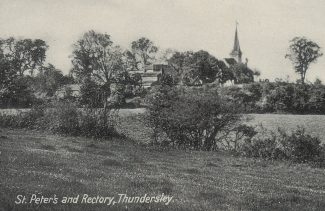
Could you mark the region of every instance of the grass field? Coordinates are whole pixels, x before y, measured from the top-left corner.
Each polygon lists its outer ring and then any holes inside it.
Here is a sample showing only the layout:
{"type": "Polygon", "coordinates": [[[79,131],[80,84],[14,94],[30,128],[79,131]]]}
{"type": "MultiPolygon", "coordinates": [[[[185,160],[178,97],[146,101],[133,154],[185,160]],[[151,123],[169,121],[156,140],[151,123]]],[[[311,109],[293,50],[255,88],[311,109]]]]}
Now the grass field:
{"type": "MultiPolygon", "coordinates": [[[[319,137],[322,142],[325,143],[325,115],[303,115],[281,114],[247,114],[249,120],[246,124],[257,126],[261,124],[268,130],[277,131],[278,127],[284,128],[288,131],[294,130],[299,126],[303,126],[308,134],[319,137]]],[[[132,139],[134,139],[139,142],[146,142],[150,141],[151,129],[146,127],[143,122],[141,116],[145,110],[135,110],[131,109],[127,110],[120,110],[120,116],[117,123],[117,127],[119,131],[125,134],[132,139]],[[134,124],[128,124],[131,122],[137,122],[134,124]]]]}
{"type": "Polygon", "coordinates": [[[297,125],[302,126],[306,129],[306,132],[314,136],[318,136],[322,141],[324,144],[325,142],[325,115],[301,115],[281,114],[251,114],[252,120],[248,123],[254,125],[262,124],[267,129],[276,131],[278,127],[284,128],[288,130],[292,130],[298,127],[297,126],[297,125]]]}
{"type": "Polygon", "coordinates": [[[194,210],[325,210],[325,170],[309,167],[305,165],[290,165],[289,163],[265,161],[235,157],[219,152],[190,152],[173,150],[169,151],[162,151],[149,147],[140,146],[127,139],[115,138],[99,141],[87,138],[75,137],[65,137],[25,130],[12,130],[0,128],[0,167],[0,210],[47,210],[51,208],[57,210],[194,210]],[[117,204],[110,206],[99,204],[45,204],[37,205],[33,204],[15,205],[16,195],[26,195],[28,201],[33,193],[38,196],[51,197],[55,194],[60,199],[64,196],[73,196],[85,194],[92,196],[111,196],[118,197],[118,193],[131,196],[144,195],[155,196],[163,193],[174,197],[169,205],[161,203],[141,204],[117,204]]]}

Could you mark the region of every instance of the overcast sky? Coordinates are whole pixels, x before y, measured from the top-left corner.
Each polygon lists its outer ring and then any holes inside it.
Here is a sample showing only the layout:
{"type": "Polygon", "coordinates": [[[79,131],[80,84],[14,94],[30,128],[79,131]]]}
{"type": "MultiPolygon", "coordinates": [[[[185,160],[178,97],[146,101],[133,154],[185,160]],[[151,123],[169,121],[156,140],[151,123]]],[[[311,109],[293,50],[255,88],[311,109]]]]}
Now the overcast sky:
{"type": "MultiPolygon", "coordinates": [[[[144,36],[150,39],[161,48],[173,48],[179,50],[206,50],[218,58],[228,57],[233,45],[235,25],[236,19],[239,23],[239,37],[241,48],[243,52],[243,59],[248,58],[250,67],[255,68],[261,71],[261,78],[268,78],[272,80],[277,77],[285,79],[288,75],[292,81],[297,78],[290,62],[284,58],[288,45],[289,40],[296,36],[305,36],[320,44],[324,53],[325,43],[325,0],[292,0],[288,1],[278,0],[158,0],[8,0],[0,0],[0,37],[5,38],[12,36],[23,38],[39,38],[45,40],[50,47],[47,56],[47,62],[52,63],[66,74],[72,66],[69,57],[72,51],[72,44],[85,32],[91,29],[100,32],[105,32],[111,35],[114,42],[125,48],[129,47],[131,41],[144,36]]],[[[325,83],[325,56],[322,56],[316,64],[312,64],[307,74],[307,79],[313,82],[317,76],[325,83]]]]}

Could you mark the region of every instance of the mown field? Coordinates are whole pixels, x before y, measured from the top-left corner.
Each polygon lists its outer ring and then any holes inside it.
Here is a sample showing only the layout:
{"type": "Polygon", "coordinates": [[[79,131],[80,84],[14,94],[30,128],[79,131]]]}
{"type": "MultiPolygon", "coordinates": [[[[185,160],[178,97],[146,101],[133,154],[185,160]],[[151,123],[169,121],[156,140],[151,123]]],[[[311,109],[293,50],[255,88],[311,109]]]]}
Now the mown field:
{"type": "Polygon", "coordinates": [[[88,138],[74,137],[65,137],[27,130],[9,129],[0,128],[0,210],[126,210],[324,210],[325,204],[325,170],[310,167],[306,165],[293,165],[289,163],[266,161],[236,157],[220,152],[181,151],[175,150],[163,151],[157,148],[141,146],[126,138],[112,138],[108,140],[96,140],[88,138]],[[156,196],[163,193],[174,197],[168,206],[162,203],[140,204],[116,204],[112,206],[101,204],[36,204],[28,204],[32,193],[38,196],[53,197],[55,193],[59,199],[65,196],[73,196],[87,194],[91,196],[111,196],[118,197],[118,194],[127,194],[131,196],[156,196]],[[14,205],[17,195],[26,195],[27,203],[22,205],[14,205]]]}

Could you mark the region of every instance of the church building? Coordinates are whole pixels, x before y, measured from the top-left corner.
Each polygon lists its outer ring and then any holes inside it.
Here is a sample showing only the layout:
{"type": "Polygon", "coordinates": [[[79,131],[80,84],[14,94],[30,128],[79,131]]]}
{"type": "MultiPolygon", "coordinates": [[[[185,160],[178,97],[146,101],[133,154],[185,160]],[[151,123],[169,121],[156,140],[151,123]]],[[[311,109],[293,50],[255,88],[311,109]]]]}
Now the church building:
{"type": "Polygon", "coordinates": [[[231,57],[235,59],[237,63],[242,63],[242,51],[241,51],[238,37],[237,25],[236,27],[235,36],[233,49],[231,53],[230,54],[231,57]]]}
{"type": "MultiPolygon", "coordinates": [[[[235,32],[234,43],[233,48],[230,54],[230,58],[226,58],[224,59],[229,66],[231,66],[238,63],[242,63],[242,52],[240,46],[238,34],[237,24],[236,26],[235,32]]],[[[246,58],[246,65],[248,60],[246,58]]]]}

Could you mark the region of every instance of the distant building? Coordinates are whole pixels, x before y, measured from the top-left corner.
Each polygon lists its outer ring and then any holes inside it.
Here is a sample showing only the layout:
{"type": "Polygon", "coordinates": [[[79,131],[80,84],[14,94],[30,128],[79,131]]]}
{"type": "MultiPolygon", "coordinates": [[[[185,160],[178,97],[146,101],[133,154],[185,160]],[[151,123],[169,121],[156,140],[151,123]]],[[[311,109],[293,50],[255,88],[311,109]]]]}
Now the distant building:
{"type": "Polygon", "coordinates": [[[142,85],[144,88],[148,88],[153,84],[151,83],[157,82],[160,75],[165,74],[168,70],[169,72],[170,68],[168,65],[162,64],[154,64],[150,65],[146,65],[144,69],[144,71],[133,71],[133,73],[138,73],[141,75],[142,79],[142,85]]]}
{"type": "MultiPolygon", "coordinates": [[[[232,51],[230,53],[230,57],[228,58],[224,58],[224,63],[229,67],[238,64],[242,64],[242,56],[243,54],[240,47],[238,32],[237,25],[236,25],[234,41],[234,43],[232,51]]],[[[247,65],[248,61],[247,57],[246,60],[245,64],[247,65]]]]}
{"type": "MultiPolygon", "coordinates": [[[[230,53],[230,57],[228,58],[224,58],[222,61],[228,68],[233,67],[231,68],[237,70],[237,72],[233,73],[235,74],[235,77],[241,75],[246,75],[246,77],[253,77],[252,80],[253,82],[255,78],[256,80],[253,70],[251,70],[248,66],[248,59],[246,58],[244,63],[242,60],[242,56],[243,54],[240,46],[238,33],[237,24],[236,26],[234,39],[234,43],[232,51],[230,53]],[[238,72],[238,70],[239,70],[241,71],[238,72]]],[[[234,83],[237,83],[237,85],[241,83],[248,83],[246,82],[239,82],[235,80],[230,80],[223,84],[224,85],[234,85],[234,83]]]]}
{"type": "Polygon", "coordinates": [[[239,42],[237,27],[237,26],[236,24],[235,36],[233,49],[230,54],[231,57],[236,60],[237,63],[242,63],[242,53],[239,42]]]}
{"type": "Polygon", "coordinates": [[[79,84],[67,84],[69,85],[65,85],[58,89],[55,94],[56,98],[61,99],[65,98],[66,97],[80,97],[80,93],[81,85],[79,84]]]}

